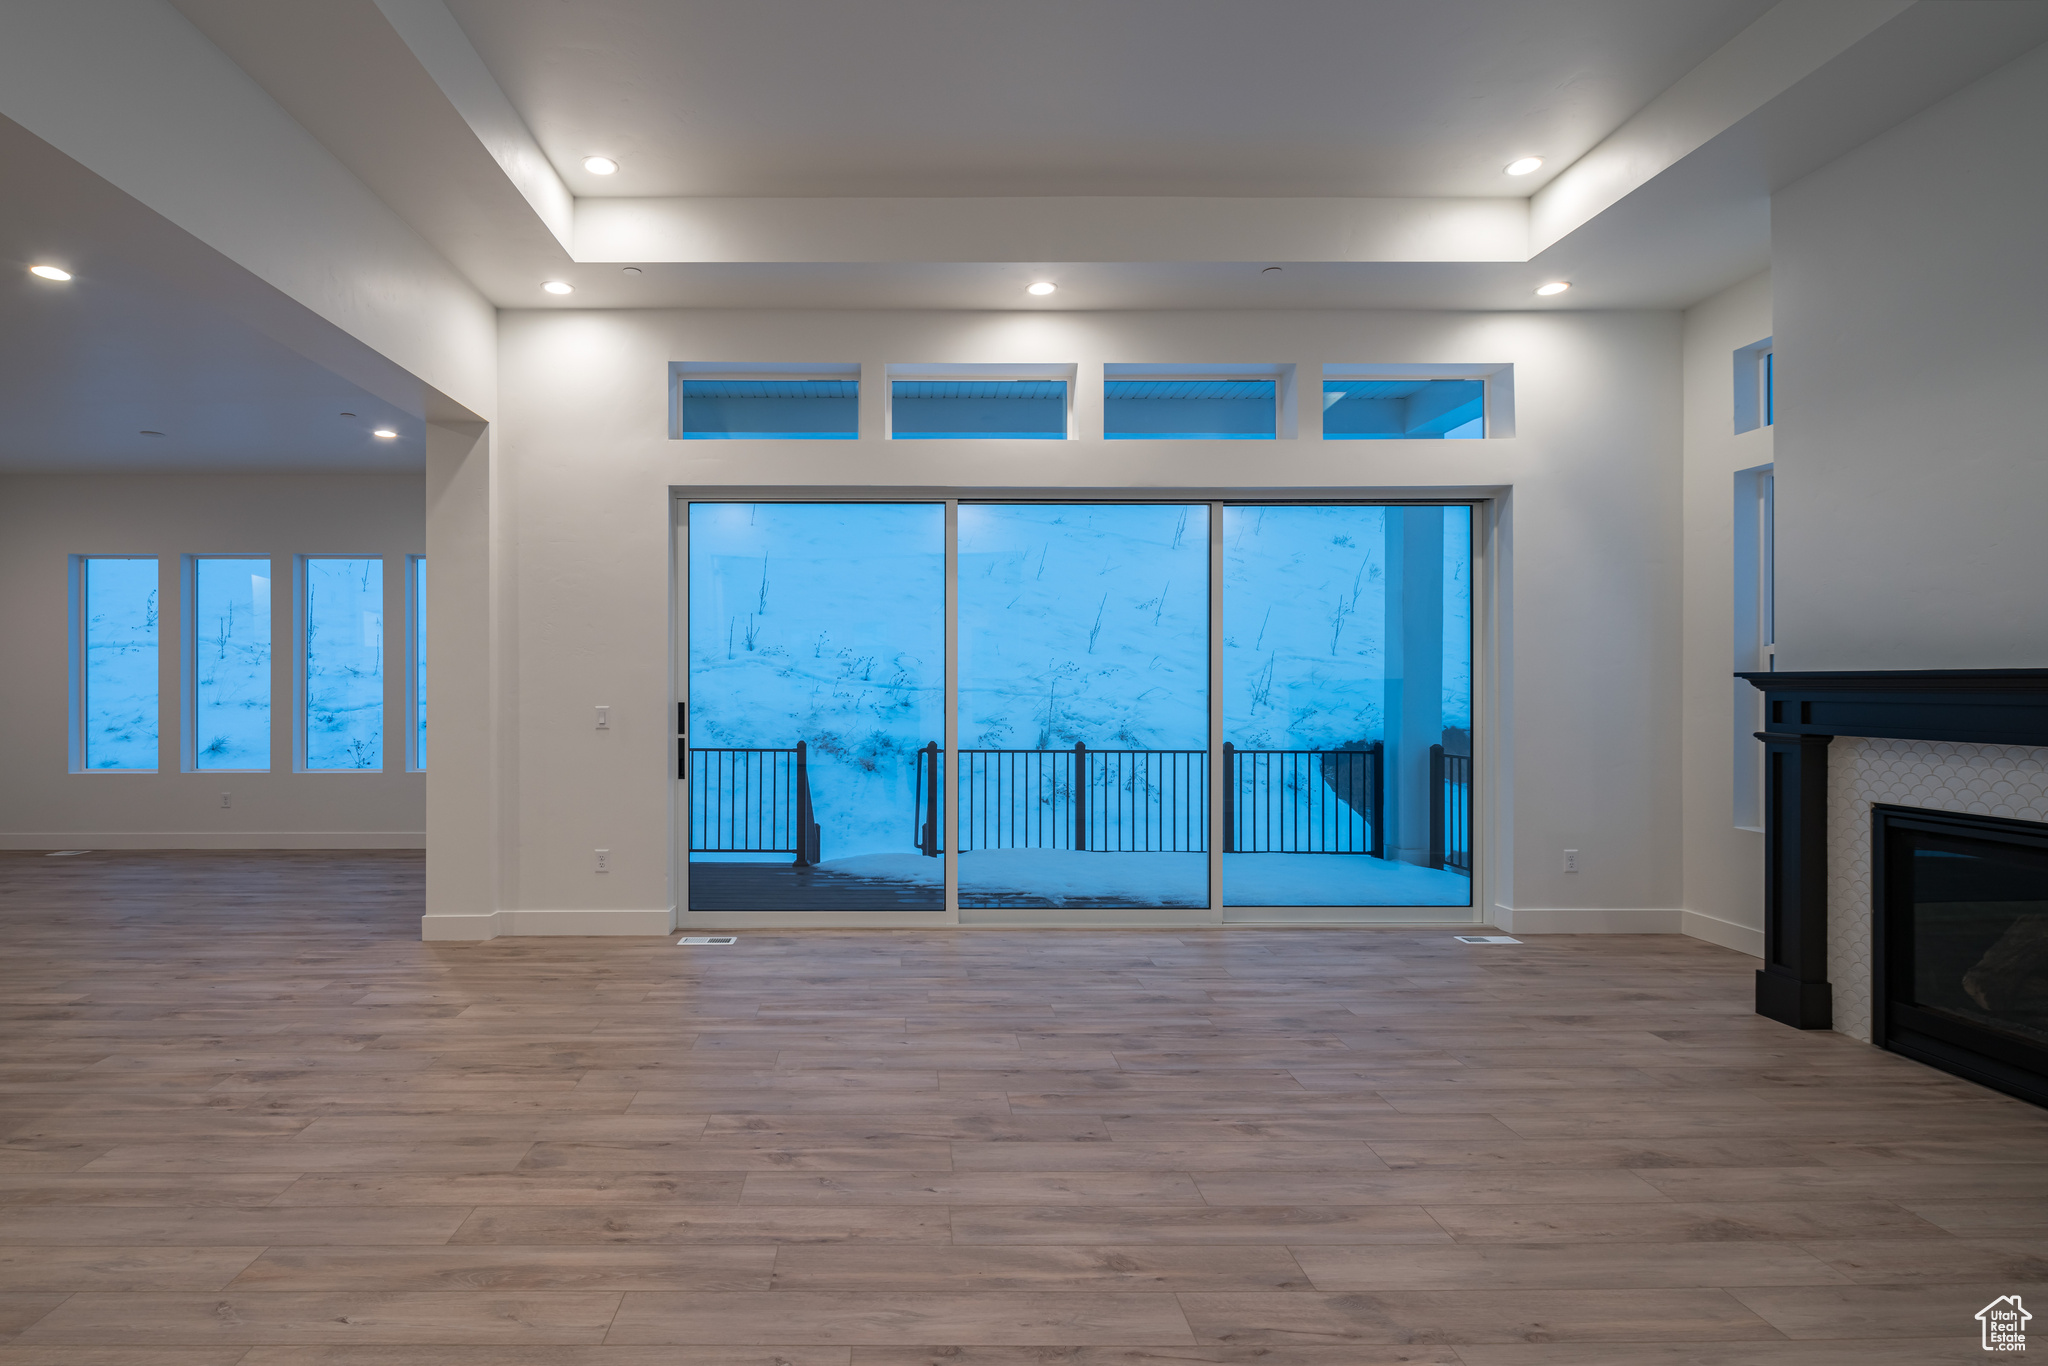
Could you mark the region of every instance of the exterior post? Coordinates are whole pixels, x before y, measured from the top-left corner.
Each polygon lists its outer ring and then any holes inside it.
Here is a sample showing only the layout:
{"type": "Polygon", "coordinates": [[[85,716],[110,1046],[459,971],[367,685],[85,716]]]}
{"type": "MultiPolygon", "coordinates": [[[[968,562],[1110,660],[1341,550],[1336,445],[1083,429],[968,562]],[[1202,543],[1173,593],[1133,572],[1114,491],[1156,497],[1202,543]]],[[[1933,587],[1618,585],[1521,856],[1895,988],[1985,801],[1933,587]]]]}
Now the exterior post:
{"type": "Polygon", "coordinates": [[[816,862],[818,853],[816,831],[812,818],[812,806],[807,769],[807,742],[799,740],[795,747],[796,804],[795,865],[801,867],[810,866],[816,862]]]}
{"type": "Polygon", "coordinates": [[[1372,832],[1369,856],[1383,859],[1385,855],[1386,795],[1386,748],[1384,742],[1375,742],[1369,746],[1371,767],[1372,797],[1372,832]]]}
{"type": "Polygon", "coordinates": [[[1074,747],[1073,804],[1075,825],[1074,832],[1074,847],[1077,852],[1087,849],[1087,797],[1088,787],[1085,744],[1077,741],[1074,747]]]}
{"type": "Polygon", "coordinates": [[[1226,741],[1222,746],[1222,848],[1224,852],[1235,852],[1235,752],[1233,743],[1226,741]]]}
{"type": "Polygon", "coordinates": [[[1429,747],[1429,766],[1427,796],[1429,804],[1429,867],[1440,870],[1445,864],[1445,820],[1444,801],[1445,753],[1442,744],[1434,744],[1429,747]]]}
{"type": "Polygon", "coordinates": [[[1828,748],[1833,736],[1759,732],[1756,737],[1765,744],[1765,967],[1756,971],[1755,1012],[1798,1029],[1832,1029],[1831,986],[1827,980],[1827,870],[1826,851],[1828,748]]]}

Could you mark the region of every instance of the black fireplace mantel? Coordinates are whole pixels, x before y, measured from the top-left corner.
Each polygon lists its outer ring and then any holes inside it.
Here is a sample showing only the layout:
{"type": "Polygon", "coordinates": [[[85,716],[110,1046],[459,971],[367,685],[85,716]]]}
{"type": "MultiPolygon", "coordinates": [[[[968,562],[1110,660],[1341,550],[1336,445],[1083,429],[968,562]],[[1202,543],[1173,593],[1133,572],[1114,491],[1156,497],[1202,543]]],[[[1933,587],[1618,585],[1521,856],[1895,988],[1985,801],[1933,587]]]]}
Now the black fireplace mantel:
{"type": "Polygon", "coordinates": [[[1757,733],[1765,748],[1765,967],[1757,972],[1756,1012],[1799,1029],[1832,1028],[1831,984],[1827,981],[1827,746],[1837,736],[2048,747],[2048,668],[1963,670],[1754,672],[1736,674],[1764,693],[1767,730],[1757,733]]]}

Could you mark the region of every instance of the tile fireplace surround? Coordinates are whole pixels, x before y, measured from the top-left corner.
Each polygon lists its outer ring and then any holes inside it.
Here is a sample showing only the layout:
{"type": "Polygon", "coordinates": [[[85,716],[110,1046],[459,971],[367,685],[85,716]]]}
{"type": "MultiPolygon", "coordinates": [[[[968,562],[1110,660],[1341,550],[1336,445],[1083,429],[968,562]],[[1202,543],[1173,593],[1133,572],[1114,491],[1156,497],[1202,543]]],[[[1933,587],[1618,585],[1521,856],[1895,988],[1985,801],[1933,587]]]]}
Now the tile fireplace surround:
{"type": "Polygon", "coordinates": [[[2048,669],[1740,673],[1765,694],[1766,810],[1765,965],[1757,974],[1757,1013],[1803,1029],[1833,1029],[1872,1042],[1872,918],[1871,805],[1884,804],[2048,822],[2048,669]]]}
{"type": "Polygon", "coordinates": [[[1834,1029],[1867,1043],[1872,1041],[1873,941],[1872,806],[1878,804],[2048,823],[2048,748],[1841,737],[1829,748],[1827,854],[1829,874],[1827,972],[1834,989],[1834,1029]]]}

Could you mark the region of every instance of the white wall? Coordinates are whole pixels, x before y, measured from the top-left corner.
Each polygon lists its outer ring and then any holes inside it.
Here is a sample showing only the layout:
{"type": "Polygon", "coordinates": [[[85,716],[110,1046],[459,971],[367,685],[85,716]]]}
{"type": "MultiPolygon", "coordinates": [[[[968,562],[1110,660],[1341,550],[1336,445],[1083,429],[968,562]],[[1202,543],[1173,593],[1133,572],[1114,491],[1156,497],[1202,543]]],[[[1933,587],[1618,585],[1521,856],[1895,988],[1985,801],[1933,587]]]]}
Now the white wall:
{"type": "Polygon", "coordinates": [[[1501,491],[1513,549],[1495,640],[1504,673],[1492,725],[1507,787],[1491,842],[1495,921],[1522,931],[1679,928],[1678,761],[1679,320],[1676,314],[1066,313],[675,312],[653,311],[506,313],[501,326],[501,413],[490,452],[508,547],[495,566],[515,675],[498,689],[505,730],[497,778],[478,768],[461,776],[471,800],[505,803],[500,905],[518,918],[489,926],[428,923],[428,934],[661,929],[671,906],[670,489],[679,486],[810,486],[1344,489],[1362,495],[1501,491]],[[876,416],[881,366],[894,361],[1076,362],[1082,438],[1069,443],[684,443],[668,438],[668,364],[677,360],[860,362],[869,368],[863,407],[876,416]],[[1101,442],[1098,385],[1103,362],[1295,362],[1310,377],[1323,362],[1513,364],[1516,436],[1498,441],[1322,444],[1314,399],[1302,414],[1303,438],[1250,449],[1241,443],[1101,442]],[[611,849],[614,872],[595,874],[590,850],[611,849]],[[1582,873],[1561,873],[1564,848],[1582,850],[1582,873]],[[612,706],[611,730],[593,730],[595,704],[612,706]]]}
{"type": "Polygon", "coordinates": [[[384,555],[387,658],[401,658],[405,556],[424,551],[422,479],[418,476],[117,476],[0,475],[0,701],[0,848],[420,847],[424,830],[424,777],[405,771],[404,668],[386,669],[385,768],[380,772],[292,773],[292,652],[286,632],[293,555],[319,553],[384,555]],[[180,556],[219,553],[269,556],[273,563],[272,771],[260,774],[182,773],[177,704],[181,651],[180,556]],[[75,554],[152,555],[160,558],[160,765],[157,773],[71,773],[65,720],[69,709],[68,557],[75,554]],[[232,792],[232,808],[220,809],[221,792],[232,792]]]}
{"type": "Polygon", "coordinates": [[[1773,462],[1773,427],[1736,433],[1734,351],[1772,336],[1771,277],[1764,273],[1731,287],[1686,311],[1684,325],[1684,539],[1682,724],[1683,926],[1687,933],[1758,956],[1762,953],[1762,836],[1759,830],[1737,828],[1734,812],[1737,733],[1760,729],[1760,723],[1738,726],[1737,707],[1746,723],[1757,693],[1730,677],[1739,665],[1735,652],[1735,475],[1773,462]]]}
{"type": "Polygon", "coordinates": [[[1775,195],[1773,205],[1774,306],[1779,370],[1778,493],[1779,667],[1795,670],[2048,666],[2048,536],[2041,530],[2048,497],[2048,266],[2042,235],[2048,219],[2048,181],[2038,173],[2048,130],[2048,47],[2034,51],[1775,195]]]}

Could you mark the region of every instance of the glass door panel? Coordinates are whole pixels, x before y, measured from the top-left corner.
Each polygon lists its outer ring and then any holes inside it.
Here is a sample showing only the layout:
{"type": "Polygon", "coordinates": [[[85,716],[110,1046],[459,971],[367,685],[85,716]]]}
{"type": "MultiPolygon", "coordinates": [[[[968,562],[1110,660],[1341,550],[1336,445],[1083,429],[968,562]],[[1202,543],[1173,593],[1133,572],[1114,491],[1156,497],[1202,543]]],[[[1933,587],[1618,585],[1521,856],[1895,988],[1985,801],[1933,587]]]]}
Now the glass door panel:
{"type": "Polygon", "coordinates": [[[1472,678],[1471,509],[1463,506],[1334,506],[1227,507],[1223,513],[1223,892],[1225,906],[1465,906],[1471,904],[1472,839],[1471,736],[1472,678]]]}
{"type": "Polygon", "coordinates": [[[958,515],[959,706],[959,903],[963,908],[1208,906],[1208,509],[1206,505],[1060,504],[961,504],[958,515]]]}
{"type": "Polygon", "coordinates": [[[691,503],[688,520],[689,702],[684,751],[691,911],[945,909],[939,780],[943,731],[945,556],[943,503],[691,503]]]}

